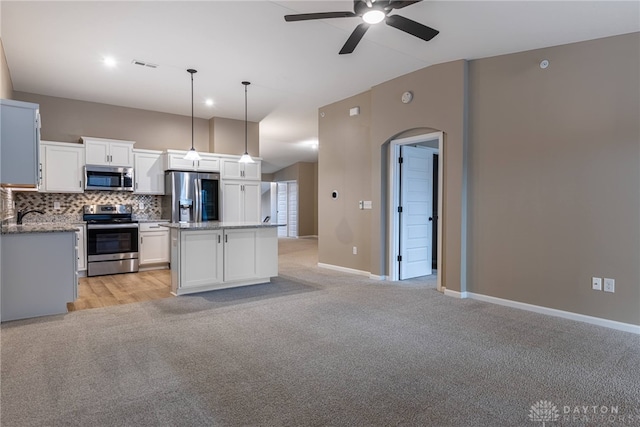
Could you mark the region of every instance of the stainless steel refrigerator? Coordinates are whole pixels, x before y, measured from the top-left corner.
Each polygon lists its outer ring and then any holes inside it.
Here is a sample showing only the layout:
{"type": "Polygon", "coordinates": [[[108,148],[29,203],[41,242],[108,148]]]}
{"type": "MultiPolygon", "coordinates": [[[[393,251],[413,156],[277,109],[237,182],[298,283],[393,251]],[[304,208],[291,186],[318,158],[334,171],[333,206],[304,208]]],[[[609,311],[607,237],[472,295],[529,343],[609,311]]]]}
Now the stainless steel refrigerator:
{"type": "Polygon", "coordinates": [[[166,171],[165,176],[165,194],[162,205],[162,217],[173,222],[196,222],[219,221],[219,195],[220,191],[219,174],[215,173],[206,173],[175,171],[166,171]]]}

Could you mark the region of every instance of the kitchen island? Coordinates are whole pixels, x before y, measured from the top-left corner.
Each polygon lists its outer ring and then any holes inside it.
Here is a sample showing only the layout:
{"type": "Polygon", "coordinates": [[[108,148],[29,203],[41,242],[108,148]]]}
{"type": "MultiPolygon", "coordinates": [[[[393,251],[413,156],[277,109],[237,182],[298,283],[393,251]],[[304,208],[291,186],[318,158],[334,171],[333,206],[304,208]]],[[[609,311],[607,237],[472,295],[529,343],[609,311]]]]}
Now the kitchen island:
{"type": "Polygon", "coordinates": [[[278,253],[277,230],[278,225],[269,223],[221,222],[182,223],[169,223],[160,225],[170,228],[171,254],[171,286],[173,295],[182,295],[212,290],[236,287],[270,282],[271,278],[278,275],[278,253]]]}

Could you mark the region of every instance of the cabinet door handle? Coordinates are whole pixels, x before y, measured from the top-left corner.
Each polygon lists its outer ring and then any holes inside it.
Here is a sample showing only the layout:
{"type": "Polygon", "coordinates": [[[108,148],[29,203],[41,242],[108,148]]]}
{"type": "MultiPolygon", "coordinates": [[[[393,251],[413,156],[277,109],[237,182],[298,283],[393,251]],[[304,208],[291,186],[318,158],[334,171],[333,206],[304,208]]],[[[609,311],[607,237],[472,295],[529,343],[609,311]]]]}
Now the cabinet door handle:
{"type": "Polygon", "coordinates": [[[229,242],[228,241],[228,235],[225,234],[225,243],[229,242]]]}
{"type": "Polygon", "coordinates": [[[82,182],[80,179],[79,184],[79,188],[82,188],[82,182]]]}
{"type": "Polygon", "coordinates": [[[143,241],[143,236],[141,236],[140,238],[140,242],[142,245],[143,241]]]}
{"type": "Polygon", "coordinates": [[[138,182],[136,182],[135,187],[137,190],[138,188],[138,182]]]}
{"type": "Polygon", "coordinates": [[[218,243],[221,243],[221,237],[222,236],[218,235],[218,243]]]}

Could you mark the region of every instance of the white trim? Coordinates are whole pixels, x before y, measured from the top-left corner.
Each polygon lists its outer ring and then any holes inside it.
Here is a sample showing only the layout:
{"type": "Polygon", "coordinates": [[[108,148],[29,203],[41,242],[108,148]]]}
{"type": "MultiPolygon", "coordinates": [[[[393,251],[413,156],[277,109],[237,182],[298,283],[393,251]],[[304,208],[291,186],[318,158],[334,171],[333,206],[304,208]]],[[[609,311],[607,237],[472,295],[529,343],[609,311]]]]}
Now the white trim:
{"type": "Polygon", "coordinates": [[[464,295],[459,298],[468,298],[481,301],[509,307],[551,316],[592,324],[626,332],[628,332],[640,335],[640,325],[635,325],[597,317],[540,306],[475,293],[469,292],[461,292],[445,290],[445,295],[451,296],[464,295]]]}
{"type": "Polygon", "coordinates": [[[447,289],[443,287],[444,291],[444,295],[452,297],[461,299],[465,299],[469,297],[467,292],[460,292],[447,289]]]}
{"type": "Polygon", "coordinates": [[[358,270],[340,266],[322,263],[317,263],[318,267],[346,273],[359,275],[369,277],[371,273],[367,271],[358,270]]]}
{"type": "Polygon", "coordinates": [[[386,279],[388,278],[384,275],[379,275],[369,274],[369,278],[373,280],[384,281],[388,280],[386,279]]]}

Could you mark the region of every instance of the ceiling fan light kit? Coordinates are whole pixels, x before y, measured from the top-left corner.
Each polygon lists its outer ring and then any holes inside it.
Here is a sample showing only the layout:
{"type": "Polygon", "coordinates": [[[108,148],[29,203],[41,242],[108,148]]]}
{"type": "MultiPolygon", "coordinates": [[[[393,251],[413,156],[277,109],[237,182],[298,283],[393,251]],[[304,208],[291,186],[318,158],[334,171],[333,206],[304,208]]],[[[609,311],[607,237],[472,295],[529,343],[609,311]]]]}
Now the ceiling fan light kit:
{"type": "Polygon", "coordinates": [[[433,39],[440,31],[399,15],[390,15],[389,13],[395,9],[400,9],[422,1],[423,0],[409,0],[405,1],[397,0],[354,0],[354,11],[325,12],[285,15],[285,21],[290,22],[334,18],[342,18],[359,17],[364,21],[356,27],[338,54],[348,54],[352,53],[370,26],[383,21],[390,26],[426,41],[433,39]]]}
{"type": "Polygon", "coordinates": [[[191,148],[184,157],[185,160],[196,161],[200,160],[201,158],[197,152],[194,147],[194,114],[193,91],[193,75],[198,71],[194,69],[187,69],[187,72],[190,73],[191,79],[191,148]]]}
{"type": "Polygon", "coordinates": [[[372,9],[372,10],[365,12],[362,17],[365,22],[369,24],[376,24],[381,22],[385,19],[386,15],[383,10],[376,9],[372,9]]]}

